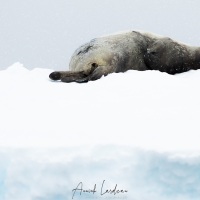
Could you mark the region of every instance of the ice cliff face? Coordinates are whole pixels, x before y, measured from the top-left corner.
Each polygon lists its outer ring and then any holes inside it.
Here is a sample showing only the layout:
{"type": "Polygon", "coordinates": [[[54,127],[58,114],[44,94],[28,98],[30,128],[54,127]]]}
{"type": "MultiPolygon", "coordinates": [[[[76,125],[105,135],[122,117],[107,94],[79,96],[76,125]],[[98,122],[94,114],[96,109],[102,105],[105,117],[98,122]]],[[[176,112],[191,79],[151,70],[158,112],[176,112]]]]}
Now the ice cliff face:
{"type": "Polygon", "coordinates": [[[199,185],[200,174],[199,170],[200,166],[200,158],[199,154],[191,153],[180,154],[173,153],[167,154],[150,151],[144,151],[125,146],[106,145],[102,146],[99,145],[93,148],[80,147],[45,149],[1,149],[0,154],[0,159],[1,163],[0,170],[0,200],[24,199],[39,200],[37,199],[50,200],[70,200],[74,194],[74,199],[99,198],[144,199],[165,200],[169,199],[178,200],[182,199],[187,200],[193,199],[197,200],[200,194],[199,185]],[[93,190],[96,183],[96,190],[95,194],[82,192],[80,196],[80,189],[73,194],[72,190],[76,188],[81,181],[82,183],[82,190],[93,190]],[[116,195],[108,193],[101,195],[108,189],[114,190],[116,185],[119,190],[127,190],[127,193],[117,193],[116,195]],[[102,184],[105,179],[105,182],[102,189],[102,184]]]}

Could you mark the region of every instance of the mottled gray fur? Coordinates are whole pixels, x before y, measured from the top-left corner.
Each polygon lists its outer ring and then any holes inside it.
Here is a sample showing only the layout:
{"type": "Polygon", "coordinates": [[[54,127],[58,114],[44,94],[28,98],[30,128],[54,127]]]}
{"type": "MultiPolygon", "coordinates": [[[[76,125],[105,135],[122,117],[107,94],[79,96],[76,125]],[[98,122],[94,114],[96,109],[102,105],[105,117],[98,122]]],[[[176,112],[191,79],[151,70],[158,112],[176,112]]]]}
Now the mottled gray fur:
{"type": "Polygon", "coordinates": [[[94,39],[77,49],[72,56],[69,67],[69,71],[59,71],[51,73],[49,76],[52,80],[60,80],[64,82],[78,82],[80,83],[96,80],[111,73],[124,72],[128,70],[137,70],[141,71],[148,70],[157,70],[171,74],[179,73],[187,71],[191,69],[200,69],[200,48],[196,47],[192,47],[175,41],[169,38],[155,35],[153,34],[133,31],[119,34],[111,35],[94,39]]]}

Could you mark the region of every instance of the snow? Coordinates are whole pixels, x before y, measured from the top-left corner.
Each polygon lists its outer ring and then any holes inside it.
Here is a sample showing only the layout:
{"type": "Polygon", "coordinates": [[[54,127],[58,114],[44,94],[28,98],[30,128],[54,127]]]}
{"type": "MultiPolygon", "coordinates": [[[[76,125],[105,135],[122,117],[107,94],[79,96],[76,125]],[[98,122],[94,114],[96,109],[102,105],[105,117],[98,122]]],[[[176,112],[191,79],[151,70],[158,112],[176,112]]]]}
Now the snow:
{"type": "Polygon", "coordinates": [[[132,145],[148,149],[169,151],[173,150],[200,149],[197,138],[200,130],[199,126],[200,96],[198,92],[199,88],[200,71],[191,71],[179,75],[173,76],[155,71],[147,71],[143,72],[135,71],[129,71],[125,73],[112,74],[97,81],[84,84],[70,83],[72,84],[64,84],[61,82],[54,82],[49,80],[48,76],[51,70],[45,69],[35,69],[31,71],[28,70],[18,63],[10,67],[6,70],[0,72],[0,88],[2,95],[0,100],[1,120],[2,124],[0,128],[1,133],[0,140],[0,146],[31,147],[43,147],[71,146],[78,145],[115,144],[132,145]]]}
{"type": "Polygon", "coordinates": [[[48,76],[53,70],[37,68],[31,71],[27,70],[21,63],[15,63],[7,69],[0,72],[0,108],[1,112],[0,119],[1,123],[0,130],[0,200],[30,200],[65,200],[72,199],[72,190],[77,186],[79,182],[83,182],[85,189],[92,188],[97,184],[97,194],[76,193],[74,199],[102,198],[109,199],[118,198],[122,199],[151,200],[182,200],[199,199],[200,191],[199,185],[200,175],[199,169],[200,165],[199,125],[200,101],[199,88],[200,70],[192,71],[174,76],[156,71],[129,71],[125,73],[111,74],[96,81],[83,84],[54,82],[49,80],[48,76]],[[127,189],[129,193],[113,195],[107,194],[101,197],[100,190],[103,180],[106,180],[105,188],[114,188],[117,183],[120,189],[127,189]]]}

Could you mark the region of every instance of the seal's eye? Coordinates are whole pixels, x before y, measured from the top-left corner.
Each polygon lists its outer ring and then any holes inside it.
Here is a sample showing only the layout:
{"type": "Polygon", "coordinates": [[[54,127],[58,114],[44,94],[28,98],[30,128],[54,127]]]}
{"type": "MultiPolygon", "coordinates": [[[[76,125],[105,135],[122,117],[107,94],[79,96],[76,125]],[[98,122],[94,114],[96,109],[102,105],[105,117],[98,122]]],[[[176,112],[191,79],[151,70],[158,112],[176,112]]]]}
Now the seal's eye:
{"type": "Polygon", "coordinates": [[[92,73],[98,66],[98,64],[96,63],[92,63],[91,66],[91,72],[89,73],[92,73]]]}
{"type": "Polygon", "coordinates": [[[95,63],[90,64],[93,66],[91,67],[97,68],[99,66],[97,65],[99,64],[95,63]]]}

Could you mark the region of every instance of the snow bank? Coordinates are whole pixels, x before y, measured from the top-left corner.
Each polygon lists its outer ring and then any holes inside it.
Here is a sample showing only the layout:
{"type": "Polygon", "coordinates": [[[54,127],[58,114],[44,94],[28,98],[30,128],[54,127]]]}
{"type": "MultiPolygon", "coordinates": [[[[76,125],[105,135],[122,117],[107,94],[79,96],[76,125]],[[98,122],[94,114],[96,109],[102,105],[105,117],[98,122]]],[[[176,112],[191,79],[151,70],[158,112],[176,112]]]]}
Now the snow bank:
{"type": "Polygon", "coordinates": [[[6,70],[0,72],[0,89],[1,93],[0,104],[1,113],[0,118],[0,199],[31,200],[64,200],[72,199],[72,190],[82,181],[84,189],[93,189],[96,183],[96,193],[76,193],[73,199],[112,199],[151,200],[182,200],[199,199],[200,193],[200,173],[199,118],[200,108],[199,104],[200,100],[199,89],[200,71],[193,71],[173,76],[155,71],[148,71],[144,72],[134,71],[110,75],[97,81],[84,84],[53,82],[47,78],[51,70],[41,69],[27,70],[21,63],[17,63],[6,70]],[[110,194],[100,195],[101,186],[104,179],[106,188],[114,189],[115,185],[120,189],[129,190],[124,194],[110,194]]]}
{"type": "Polygon", "coordinates": [[[15,64],[6,70],[0,72],[0,90],[1,92],[0,105],[1,114],[0,119],[1,123],[0,130],[0,146],[23,147],[49,147],[82,145],[113,144],[128,145],[155,150],[195,150],[200,148],[198,138],[200,131],[199,121],[200,105],[199,83],[200,77],[200,71],[192,71],[179,75],[173,76],[155,71],[148,71],[144,72],[134,71],[129,71],[126,73],[113,74],[94,82],[90,82],[86,84],[52,82],[47,78],[51,70],[39,69],[29,71],[19,64],[15,64]]]}

